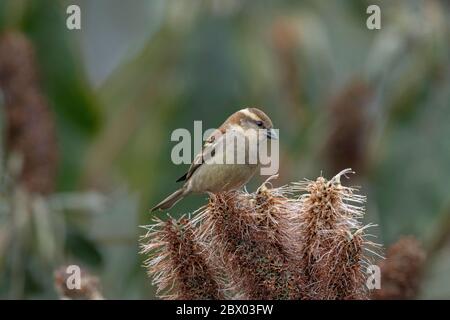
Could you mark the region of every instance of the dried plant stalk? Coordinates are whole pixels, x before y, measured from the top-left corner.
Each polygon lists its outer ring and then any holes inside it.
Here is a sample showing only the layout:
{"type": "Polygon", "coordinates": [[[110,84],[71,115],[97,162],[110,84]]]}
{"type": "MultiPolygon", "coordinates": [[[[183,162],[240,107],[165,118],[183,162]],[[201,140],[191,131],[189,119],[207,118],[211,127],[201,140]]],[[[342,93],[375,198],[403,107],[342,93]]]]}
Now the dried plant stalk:
{"type": "Polygon", "coordinates": [[[325,286],[319,285],[320,299],[336,300],[335,299],[341,300],[368,299],[368,292],[365,287],[366,279],[363,267],[367,261],[363,251],[367,244],[363,234],[363,228],[352,233],[338,230],[334,236],[333,243],[328,253],[322,259],[321,265],[315,265],[314,273],[325,286]]]}
{"type": "Polygon", "coordinates": [[[359,79],[355,79],[346,86],[332,101],[329,108],[329,133],[325,148],[325,154],[330,172],[337,172],[343,168],[351,167],[361,174],[365,172],[367,167],[368,151],[367,147],[370,133],[370,120],[368,110],[369,104],[373,95],[372,89],[366,83],[359,79]]]}
{"type": "Polygon", "coordinates": [[[412,299],[416,298],[420,288],[420,284],[422,277],[426,254],[420,243],[413,237],[403,237],[390,247],[387,252],[385,260],[380,263],[381,275],[381,289],[373,291],[372,298],[381,300],[386,299],[412,299]]]}
{"type": "Polygon", "coordinates": [[[301,72],[298,60],[298,51],[301,44],[301,37],[294,23],[283,17],[283,19],[277,19],[272,26],[271,31],[271,40],[274,51],[279,67],[278,69],[280,73],[280,88],[284,95],[285,96],[286,104],[290,108],[289,113],[296,115],[294,118],[298,121],[305,121],[306,117],[304,105],[302,103],[304,97],[303,96],[301,78],[301,72]]]}
{"type": "Polygon", "coordinates": [[[210,243],[211,252],[214,252],[212,259],[220,259],[216,264],[222,265],[229,281],[229,289],[237,293],[237,297],[244,299],[301,299],[303,294],[301,271],[294,262],[295,253],[292,249],[289,232],[289,216],[292,204],[283,194],[283,189],[267,189],[264,184],[256,193],[251,194],[241,191],[223,193],[214,195],[197,219],[202,221],[201,228],[202,238],[210,243]]]}
{"type": "Polygon", "coordinates": [[[315,299],[362,299],[366,297],[366,290],[364,284],[365,266],[369,258],[364,253],[364,249],[376,245],[366,240],[365,229],[359,221],[365,211],[362,205],[365,201],[365,197],[355,194],[356,189],[343,186],[340,181],[343,175],[353,171],[346,169],[330,180],[320,177],[315,181],[306,181],[294,184],[294,189],[307,193],[300,197],[300,214],[298,218],[298,231],[301,247],[300,252],[302,265],[311,297],[315,299]]]}
{"type": "Polygon", "coordinates": [[[145,264],[148,272],[154,276],[153,282],[158,288],[157,293],[160,297],[170,299],[193,300],[220,299],[224,298],[219,283],[216,272],[206,263],[206,259],[202,245],[195,238],[193,226],[187,219],[183,218],[178,221],[172,218],[167,221],[156,220],[154,225],[148,227],[148,232],[143,238],[142,253],[150,255],[145,264]]]}
{"type": "Polygon", "coordinates": [[[19,154],[23,161],[19,181],[29,192],[43,194],[47,194],[53,191],[57,167],[57,144],[53,117],[47,101],[40,88],[35,56],[32,44],[22,34],[14,32],[4,33],[0,38],[0,86],[4,96],[6,119],[6,148],[10,154],[19,154]]]}

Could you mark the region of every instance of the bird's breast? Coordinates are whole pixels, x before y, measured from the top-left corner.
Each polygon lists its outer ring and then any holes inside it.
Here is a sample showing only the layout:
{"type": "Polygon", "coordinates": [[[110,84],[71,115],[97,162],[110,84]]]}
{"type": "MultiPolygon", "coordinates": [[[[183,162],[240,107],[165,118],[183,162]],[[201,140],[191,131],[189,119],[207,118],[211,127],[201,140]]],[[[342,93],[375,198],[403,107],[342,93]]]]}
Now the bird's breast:
{"type": "Polygon", "coordinates": [[[256,172],[258,168],[258,165],[241,164],[205,164],[201,165],[188,182],[188,188],[193,192],[201,193],[204,192],[214,192],[212,193],[234,190],[239,188],[247,183],[256,172]]]}

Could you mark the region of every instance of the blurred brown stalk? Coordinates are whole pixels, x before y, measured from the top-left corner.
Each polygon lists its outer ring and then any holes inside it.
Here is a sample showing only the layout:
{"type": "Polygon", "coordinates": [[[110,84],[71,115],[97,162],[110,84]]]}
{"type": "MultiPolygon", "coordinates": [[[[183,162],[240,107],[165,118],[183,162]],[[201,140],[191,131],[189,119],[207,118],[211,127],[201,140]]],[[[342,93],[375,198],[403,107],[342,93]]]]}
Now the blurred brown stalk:
{"type": "Polygon", "coordinates": [[[391,246],[387,252],[385,260],[380,263],[380,267],[382,276],[381,290],[375,290],[372,295],[372,299],[379,299],[383,300],[390,299],[412,299],[417,298],[419,291],[422,278],[426,255],[424,250],[419,242],[414,237],[403,237],[391,246]]]}
{"type": "Polygon", "coordinates": [[[9,155],[18,155],[21,164],[19,181],[30,193],[47,194],[53,191],[57,167],[57,146],[54,120],[46,98],[42,91],[38,74],[36,59],[32,43],[22,34],[17,32],[7,32],[0,36],[0,87],[3,93],[6,117],[5,144],[9,155]]]}
{"type": "Polygon", "coordinates": [[[371,125],[368,110],[373,94],[372,88],[361,79],[355,79],[348,84],[334,97],[329,106],[329,113],[328,117],[329,127],[328,139],[324,148],[329,172],[338,172],[341,168],[350,167],[360,174],[365,175],[368,164],[368,147],[371,125]]]}

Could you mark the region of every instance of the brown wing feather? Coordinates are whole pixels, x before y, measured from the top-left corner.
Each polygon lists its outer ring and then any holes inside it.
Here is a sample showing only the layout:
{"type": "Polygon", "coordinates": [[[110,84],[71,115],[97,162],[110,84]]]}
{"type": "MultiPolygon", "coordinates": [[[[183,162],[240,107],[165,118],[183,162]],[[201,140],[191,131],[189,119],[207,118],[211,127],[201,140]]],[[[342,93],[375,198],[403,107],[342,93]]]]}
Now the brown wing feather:
{"type": "MultiPolygon", "coordinates": [[[[175,182],[178,182],[185,181],[189,179],[196,170],[204,163],[203,158],[204,155],[207,148],[212,147],[214,146],[214,142],[217,136],[222,134],[222,130],[215,130],[208,138],[205,142],[202,148],[202,150],[195,158],[187,172],[175,182]]],[[[214,150],[212,150],[211,153],[212,157],[214,154],[214,150]]]]}

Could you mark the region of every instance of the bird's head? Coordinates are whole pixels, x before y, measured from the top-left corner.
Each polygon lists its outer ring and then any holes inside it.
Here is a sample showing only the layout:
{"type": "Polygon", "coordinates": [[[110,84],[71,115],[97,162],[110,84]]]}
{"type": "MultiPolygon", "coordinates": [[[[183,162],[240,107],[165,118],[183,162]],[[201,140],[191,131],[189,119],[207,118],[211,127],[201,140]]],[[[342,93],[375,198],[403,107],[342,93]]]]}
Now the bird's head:
{"type": "Polygon", "coordinates": [[[229,117],[225,123],[226,126],[237,127],[246,132],[250,130],[256,131],[257,130],[264,130],[265,136],[269,139],[277,139],[277,135],[273,128],[273,124],[271,120],[264,112],[257,108],[246,108],[238,111],[229,117]]]}

